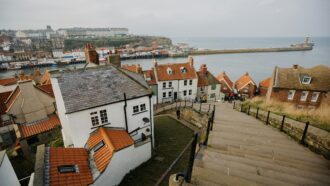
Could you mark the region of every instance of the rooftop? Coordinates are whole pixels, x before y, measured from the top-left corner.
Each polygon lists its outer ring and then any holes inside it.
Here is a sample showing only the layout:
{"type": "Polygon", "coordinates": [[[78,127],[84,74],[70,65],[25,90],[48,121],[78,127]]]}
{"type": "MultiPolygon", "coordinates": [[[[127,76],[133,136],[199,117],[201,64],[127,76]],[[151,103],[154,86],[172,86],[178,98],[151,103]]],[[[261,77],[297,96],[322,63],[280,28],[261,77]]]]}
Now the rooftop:
{"type": "Polygon", "coordinates": [[[207,70],[206,65],[202,65],[199,71],[197,71],[198,79],[198,87],[203,86],[207,86],[215,84],[220,84],[220,82],[207,70]]]}
{"type": "Polygon", "coordinates": [[[196,72],[192,64],[193,63],[186,62],[188,63],[182,63],[168,64],[164,64],[156,65],[155,67],[156,71],[156,75],[158,79],[158,81],[180,80],[189,79],[193,79],[197,78],[196,72]],[[168,73],[168,70],[171,70],[171,73],[168,73]],[[182,71],[183,67],[185,69],[184,72],[182,71]]]}
{"type": "Polygon", "coordinates": [[[263,87],[268,88],[270,84],[271,77],[269,77],[265,79],[261,81],[260,80],[259,87],[263,87]]]}
{"type": "Polygon", "coordinates": [[[71,113],[92,108],[117,102],[124,100],[124,92],[127,99],[131,99],[152,94],[142,76],[126,71],[117,69],[111,65],[106,66],[99,66],[91,68],[87,68],[84,72],[83,68],[75,71],[69,71],[61,72],[58,76],[54,75],[58,80],[58,84],[60,88],[62,95],[66,111],[66,113],[71,113]]]}
{"type": "Polygon", "coordinates": [[[233,87],[233,83],[225,72],[223,72],[219,74],[216,78],[221,82],[227,83],[226,84],[227,86],[231,91],[233,87]]]}
{"type": "Polygon", "coordinates": [[[250,74],[246,73],[240,77],[235,83],[235,87],[237,90],[241,90],[243,88],[248,84],[250,83],[248,82],[252,82],[255,86],[256,85],[255,83],[249,75],[250,74]]]}

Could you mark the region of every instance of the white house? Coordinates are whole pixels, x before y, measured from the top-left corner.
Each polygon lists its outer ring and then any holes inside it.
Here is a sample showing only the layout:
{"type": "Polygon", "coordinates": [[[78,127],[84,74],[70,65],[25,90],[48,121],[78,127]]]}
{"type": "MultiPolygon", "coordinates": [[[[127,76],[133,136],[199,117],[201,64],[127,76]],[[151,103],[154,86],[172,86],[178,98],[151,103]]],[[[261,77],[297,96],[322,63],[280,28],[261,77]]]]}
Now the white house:
{"type": "Polygon", "coordinates": [[[157,92],[158,94],[157,99],[158,97],[158,103],[167,102],[171,102],[178,99],[184,100],[187,99],[195,99],[197,92],[197,83],[198,81],[196,72],[193,65],[193,60],[190,56],[188,63],[164,64],[158,64],[155,60],[153,67],[156,78],[158,88],[157,92]]]}
{"type": "Polygon", "coordinates": [[[153,110],[151,98],[152,93],[145,81],[143,76],[108,65],[108,66],[89,68],[85,70],[81,69],[74,71],[55,73],[52,74],[51,81],[56,101],[59,117],[62,124],[62,133],[65,146],[84,147],[90,133],[101,126],[115,128],[121,128],[126,130],[135,142],[149,136],[153,138],[153,110]]]}
{"type": "Polygon", "coordinates": [[[0,152],[0,185],[3,186],[20,186],[19,180],[18,179],[16,175],[9,159],[6,153],[5,154],[5,150],[1,151],[0,152]]]}
{"type": "Polygon", "coordinates": [[[197,98],[200,100],[206,101],[209,100],[219,100],[220,98],[220,93],[221,85],[219,81],[208,71],[206,66],[204,63],[197,72],[198,77],[198,81],[197,98]]]}

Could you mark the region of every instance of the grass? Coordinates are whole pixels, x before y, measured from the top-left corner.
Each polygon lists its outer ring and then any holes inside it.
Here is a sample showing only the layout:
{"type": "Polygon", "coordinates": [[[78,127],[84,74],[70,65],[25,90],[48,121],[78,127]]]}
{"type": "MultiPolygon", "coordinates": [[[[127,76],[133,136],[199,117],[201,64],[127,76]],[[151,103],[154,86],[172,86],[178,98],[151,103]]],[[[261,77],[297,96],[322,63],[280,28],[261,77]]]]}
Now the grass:
{"type": "MultiPolygon", "coordinates": [[[[126,175],[120,185],[123,186],[142,186],[154,185],[161,176],[175,159],[177,156],[183,149],[193,136],[193,131],[181,124],[175,120],[167,116],[161,116],[155,118],[155,127],[156,149],[151,159],[134,170],[130,174],[126,175]],[[161,161],[156,159],[162,159],[161,161]]],[[[168,185],[168,179],[169,175],[175,173],[184,171],[186,167],[188,161],[189,155],[189,151],[188,149],[181,159],[161,185],[168,185]]]]}
{"type": "Polygon", "coordinates": [[[245,105],[250,105],[253,107],[258,107],[263,110],[269,110],[274,113],[282,115],[285,115],[290,118],[300,121],[305,122],[309,121],[311,125],[325,130],[329,132],[330,132],[330,105],[323,105],[316,109],[300,109],[296,108],[293,104],[280,102],[272,100],[266,102],[265,98],[261,97],[255,97],[255,98],[248,100],[247,100],[242,104],[245,105]]]}

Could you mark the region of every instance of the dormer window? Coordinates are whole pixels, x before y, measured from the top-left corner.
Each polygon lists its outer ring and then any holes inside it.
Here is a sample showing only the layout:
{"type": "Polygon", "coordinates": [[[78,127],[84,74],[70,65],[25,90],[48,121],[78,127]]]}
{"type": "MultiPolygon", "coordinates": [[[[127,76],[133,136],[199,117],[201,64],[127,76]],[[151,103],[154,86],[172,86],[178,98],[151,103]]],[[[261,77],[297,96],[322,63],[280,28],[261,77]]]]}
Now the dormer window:
{"type": "Polygon", "coordinates": [[[306,75],[305,74],[302,78],[302,84],[310,84],[312,78],[310,76],[306,75]]]}
{"type": "Polygon", "coordinates": [[[58,168],[58,172],[62,174],[63,173],[72,173],[79,172],[78,165],[63,165],[56,167],[58,168]]]}
{"type": "Polygon", "coordinates": [[[103,140],[101,141],[94,146],[93,148],[93,152],[96,152],[104,146],[104,144],[103,140]]]}
{"type": "Polygon", "coordinates": [[[167,74],[170,75],[172,74],[172,69],[171,68],[167,68],[167,74]]]}
{"type": "Polygon", "coordinates": [[[184,67],[180,67],[181,74],[182,73],[186,73],[187,71],[188,70],[184,67]]]}

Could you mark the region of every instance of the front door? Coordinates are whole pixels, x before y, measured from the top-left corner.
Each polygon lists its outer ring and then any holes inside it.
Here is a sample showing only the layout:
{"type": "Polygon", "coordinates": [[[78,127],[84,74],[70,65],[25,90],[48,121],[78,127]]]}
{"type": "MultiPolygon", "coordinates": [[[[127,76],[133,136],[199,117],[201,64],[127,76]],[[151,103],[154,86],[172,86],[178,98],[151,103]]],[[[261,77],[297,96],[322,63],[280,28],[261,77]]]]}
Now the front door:
{"type": "Polygon", "coordinates": [[[177,92],[174,92],[174,100],[178,99],[177,98],[177,92]]]}

